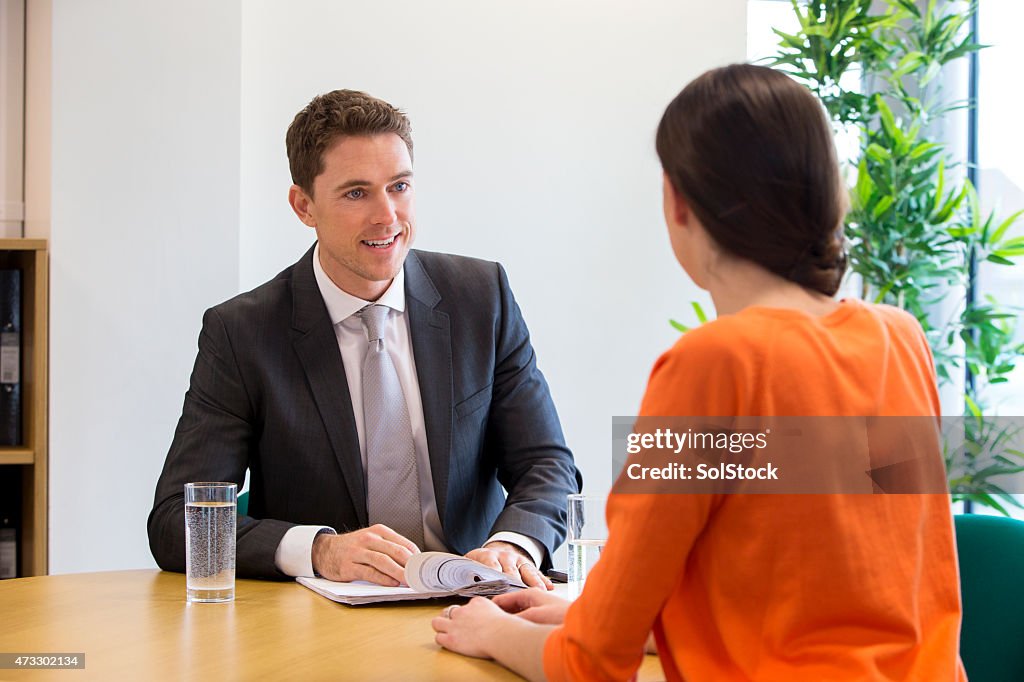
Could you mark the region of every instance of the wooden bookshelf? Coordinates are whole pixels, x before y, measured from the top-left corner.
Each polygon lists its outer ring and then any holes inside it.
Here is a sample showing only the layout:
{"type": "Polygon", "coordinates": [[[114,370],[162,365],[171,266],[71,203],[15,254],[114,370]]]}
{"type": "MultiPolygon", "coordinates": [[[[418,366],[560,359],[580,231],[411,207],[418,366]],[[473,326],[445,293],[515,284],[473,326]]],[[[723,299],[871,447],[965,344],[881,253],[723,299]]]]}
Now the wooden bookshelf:
{"type": "Polygon", "coordinates": [[[17,446],[0,446],[0,475],[9,481],[18,479],[21,493],[20,517],[17,521],[19,552],[19,577],[45,575],[48,571],[48,451],[48,255],[46,239],[0,239],[0,268],[17,268],[22,271],[21,326],[21,357],[22,443],[17,446]]]}
{"type": "Polygon", "coordinates": [[[0,465],[30,465],[34,464],[35,456],[34,450],[23,447],[8,447],[0,446],[0,465]]]}

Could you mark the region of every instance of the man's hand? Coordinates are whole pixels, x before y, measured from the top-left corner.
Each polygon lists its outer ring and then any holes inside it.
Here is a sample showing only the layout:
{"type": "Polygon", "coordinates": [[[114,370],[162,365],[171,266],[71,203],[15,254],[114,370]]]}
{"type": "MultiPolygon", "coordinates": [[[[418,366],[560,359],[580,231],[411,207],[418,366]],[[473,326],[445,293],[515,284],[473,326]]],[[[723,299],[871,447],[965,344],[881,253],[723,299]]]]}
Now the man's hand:
{"type": "Polygon", "coordinates": [[[319,534],[314,540],[312,550],[312,564],[315,572],[327,579],[344,582],[362,580],[385,586],[397,586],[405,582],[404,568],[409,558],[420,551],[411,541],[384,525],[378,524],[346,534],[319,534]]]}
{"type": "Polygon", "coordinates": [[[524,550],[513,544],[501,541],[493,541],[480,548],[471,551],[464,556],[520,580],[529,587],[538,587],[553,590],[553,584],[546,578],[534,564],[531,558],[524,550]]]}

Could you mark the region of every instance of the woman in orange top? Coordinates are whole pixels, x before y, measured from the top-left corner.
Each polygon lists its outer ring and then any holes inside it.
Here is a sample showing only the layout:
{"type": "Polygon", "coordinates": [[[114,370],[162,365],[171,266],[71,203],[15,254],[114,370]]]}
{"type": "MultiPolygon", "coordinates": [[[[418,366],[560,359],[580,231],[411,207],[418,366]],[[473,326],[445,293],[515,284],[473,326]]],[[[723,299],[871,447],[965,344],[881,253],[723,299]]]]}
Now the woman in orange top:
{"type": "MultiPolygon", "coordinates": [[[[941,494],[809,494],[805,495],[611,494],[607,506],[609,539],[579,598],[571,604],[535,589],[451,608],[433,621],[438,644],[466,655],[493,658],[531,680],[627,680],[638,670],[650,632],[669,680],[964,680],[958,653],[960,610],[957,568],[949,499],[941,494]]],[[[762,67],[735,65],[707,72],[687,86],[668,107],[657,130],[657,149],[663,166],[665,219],[675,256],[695,284],[711,293],[719,318],[683,336],[653,367],[640,416],[938,416],[939,409],[933,364],[924,335],[915,318],[895,308],[833,298],[846,267],[842,233],[843,195],[829,123],[814,96],[783,74],[762,67]]]]}

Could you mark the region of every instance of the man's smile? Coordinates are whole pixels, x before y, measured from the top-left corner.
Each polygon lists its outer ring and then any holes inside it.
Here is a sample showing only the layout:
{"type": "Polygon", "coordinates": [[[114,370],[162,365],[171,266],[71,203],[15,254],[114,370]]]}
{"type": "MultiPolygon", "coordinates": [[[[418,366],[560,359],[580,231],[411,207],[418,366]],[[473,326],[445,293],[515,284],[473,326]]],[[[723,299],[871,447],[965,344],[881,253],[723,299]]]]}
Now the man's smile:
{"type": "Polygon", "coordinates": [[[362,240],[362,244],[369,246],[376,249],[386,249],[392,246],[397,240],[399,234],[395,234],[388,238],[377,240],[362,240]]]}

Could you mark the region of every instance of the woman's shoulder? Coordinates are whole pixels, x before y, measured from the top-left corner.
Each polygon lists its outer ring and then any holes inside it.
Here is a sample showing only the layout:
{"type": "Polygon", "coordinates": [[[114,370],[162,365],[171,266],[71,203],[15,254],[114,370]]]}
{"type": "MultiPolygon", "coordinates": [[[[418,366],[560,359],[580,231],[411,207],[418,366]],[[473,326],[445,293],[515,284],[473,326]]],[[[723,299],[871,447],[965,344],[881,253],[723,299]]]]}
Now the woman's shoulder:
{"type": "Polygon", "coordinates": [[[860,305],[866,308],[879,318],[900,329],[916,333],[924,333],[920,323],[914,315],[903,309],[889,304],[860,302],[860,305]]]}
{"type": "Polygon", "coordinates": [[[928,342],[921,324],[913,314],[899,307],[882,303],[871,303],[858,300],[848,299],[843,302],[858,313],[852,319],[860,321],[859,327],[864,329],[864,334],[873,335],[873,330],[879,330],[879,335],[885,339],[887,344],[909,345],[919,351],[927,352],[928,342]]]}
{"type": "Polygon", "coordinates": [[[690,330],[681,336],[668,352],[684,352],[688,354],[731,355],[738,353],[746,354],[755,349],[766,346],[778,328],[786,324],[785,319],[761,315],[749,309],[737,313],[722,316],[690,330]]]}
{"type": "Polygon", "coordinates": [[[795,309],[750,307],[736,313],[723,316],[684,333],[662,357],[662,363],[678,359],[692,367],[704,363],[709,365],[757,363],[794,354],[800,356],[821,347],[820,339],[827,337],[851,341],[862,337],[875,343],[896,337],[912,343],[926,343],[920,324],[912,314],[891,305],[870,303],[854,299],[843,299],[832,313],[819,317],[795,309]]]}
{"type": "Polygon", "coordinates": [[[641,409],[641,415],[723,415],[738,414],[743,408],[743,401],[756,383],[760,367],[764,364],[770,345],[760,338],[756,327],[732,314],[704,324],[685,333],[666,351],[661,355],[653,367],[641,409]]]}
{"type": "Polygon", "coordinates": [[[767,347],[766,338],[772,336],[771,331],[764,326],[755,324],[739,315],[726,315],[685,332],[662,356],[656,365],[661,367],[680,366],[693,371],[712,371],[728,365],[746,364],[755,360],[767,347]]]}
{"type": "Polygon", "coordinates": [[[686,332],[662,355],[661,363],[669,363],[675,358],[689,365],[762,362],[768,358],[809,352],[820,345],[814,337],[853,338],[863,337],[875,343],[896,338],[915,344],[927,344],[921,325],[912,314],[895,306],[865,302],[854,299],[844,299],[834,311],[820,318],[792,309],[751,307],[734,314],[725,315],[686,332]]]}

